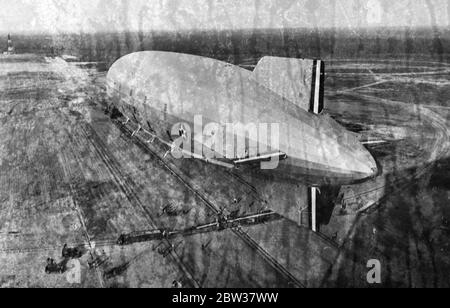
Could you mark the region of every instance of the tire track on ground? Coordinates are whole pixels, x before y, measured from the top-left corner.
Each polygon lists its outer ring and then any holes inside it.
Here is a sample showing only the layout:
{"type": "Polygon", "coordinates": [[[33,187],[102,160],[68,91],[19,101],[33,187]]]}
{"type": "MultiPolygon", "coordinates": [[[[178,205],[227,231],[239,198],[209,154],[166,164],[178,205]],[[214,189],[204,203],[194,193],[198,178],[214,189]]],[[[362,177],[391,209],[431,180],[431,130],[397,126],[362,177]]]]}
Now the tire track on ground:
{"type": "MultiPolygon", "coordinates": [[[[80,125],[81,131],[87,141],[89,141],[94,150],[101,159],[121,191],[132,206],[136,206],[144,215],[151,229],[157,229],[157,223],[151,214],[138,197],[133,187],[137,186],[132,180],[127,178],[123,173],[119,164],[115,158],[113,158],[106,146],[97,134],[89,124],[85,123],[84,125],[80,125]]],[[[185,275],[196,287],[200,287],[200,284],[195,279],[190,269],[180,261],[179,257],[172,251],[170,255],[172,256],[174,260],[185,275]]],[[[167,239],[162,241],[172,247],[172,243],[167,239]]]]}

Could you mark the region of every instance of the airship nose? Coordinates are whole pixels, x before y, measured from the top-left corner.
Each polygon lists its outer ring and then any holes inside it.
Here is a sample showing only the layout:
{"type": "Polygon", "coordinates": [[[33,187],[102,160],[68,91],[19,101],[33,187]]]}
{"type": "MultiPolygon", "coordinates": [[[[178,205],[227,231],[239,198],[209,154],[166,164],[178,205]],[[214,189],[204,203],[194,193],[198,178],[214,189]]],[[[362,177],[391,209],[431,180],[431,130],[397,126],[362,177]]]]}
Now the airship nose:
{"type": "Polygon", "coordinates": [[[369,151],[355,138],[349,135],[347,139],[339,138],[328,138],[323,148],[328,152],[328,158],[326,158],[328,162],[329,170],[336,170],[344,178],[350,178],[354,181],[360,181],[375,177],[378,173],[378,169],[376,161],[369,151]],[[332,152],[334,148],[340,149],[336,152],[332,152]]]}
{"type": "Polygon", "coordinates": [[[321,143],[328,154],[333,153],[327,157],[334,157],[328,160],[330,169],[337,170],[344,178],[349,177],[355,181],[359,181],[375,177],[379,172],[377,162],[367,148],[362,145],[359,141],[358,135],[350,132],[329,117],[323,116],[319,118],[321,122],[319,126],[323,130],[321,143]],[[338,148],[338,151],[333,150],[338,148]]]}
{"type": "Polygon", "coordinates": [[[350,159],[349,164],[350,168],[352,172],[355,176],[357,180],[361,180],[374,177],[378,175],[379,171],[377,164],[374,158],[367,149],[360,145],[359,149],[353,152],[349,159],[350,159]]]}

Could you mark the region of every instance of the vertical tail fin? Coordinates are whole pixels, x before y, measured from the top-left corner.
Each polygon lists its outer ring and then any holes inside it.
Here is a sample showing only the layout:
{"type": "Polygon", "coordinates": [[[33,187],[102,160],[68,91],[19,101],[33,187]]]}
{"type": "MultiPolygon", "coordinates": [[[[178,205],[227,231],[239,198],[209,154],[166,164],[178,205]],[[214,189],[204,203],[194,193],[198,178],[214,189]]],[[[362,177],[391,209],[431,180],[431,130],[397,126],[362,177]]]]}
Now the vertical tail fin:
{"type": "Polygon", "coordinates": [[[311,95],[310,103],[310,107],[309,111],[316,114],[320,114],[324,108],[324,92],[325,70],[325,62],[318,60],[314,60],[313,65],[312,72],[313,72],[312,76],[311,95]]]}
{"type": "Polygon", "coordinates": [[[301,59],[273,57],[265,57],[260,60],[253,73],[252,77],[260,84],[294,103],[305,110],[317,114],[321,113],[324,108],[324,92],[325,70],[325,63],[320,60],[301,59]]]}

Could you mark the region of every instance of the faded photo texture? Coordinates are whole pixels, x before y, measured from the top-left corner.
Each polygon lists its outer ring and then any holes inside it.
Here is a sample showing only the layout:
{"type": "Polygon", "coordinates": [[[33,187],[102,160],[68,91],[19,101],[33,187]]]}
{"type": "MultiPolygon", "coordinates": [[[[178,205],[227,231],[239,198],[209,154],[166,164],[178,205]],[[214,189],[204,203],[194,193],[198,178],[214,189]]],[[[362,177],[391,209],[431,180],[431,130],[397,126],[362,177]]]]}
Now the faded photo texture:
{"type": "MultiPolygon", "coordinates": [[[[88,287],[151,288],[158,287],[275,288],[310,287],[450,287],[450,0],[59,0],[0,0],[0,287],[88,287]],[[184,108],[198,109],[199,116],[208,112],[222,119],[233,117],[227,105],[237,101],[245,107],[233,112],[242,120],[254,110],[264,109],[266,120],[276,116],[279,109],[295,118],[297,109],[287,104],[300,94],[306,112],[312,95],[311,80],[318,61],[324,61],[323,113],[312,120],[300,112],[297,132],[281,130],[280,147],[286,138],[303,138],[304,148],[318,148],[314,159],[338,170],[360,167],[343,156],[368,158],[366,153],[352,153],[345,144],[358,145],[373,156],[372,177],[363,180],[339,182],[314,164],[303,178],[281,160],[278,173],[247,166],[234,170],[199,159],[177,159],[170,154],[173,131],[165,123],[175,111],[174,100],[184,108]],[[111,100],[109,86],[119,79],[130,97],[142,95],[143,104],[119,109],[111,100]],[[115,62],[125,56],[142,51],[160,51],[193,55],[222,61],[228,64],[163,53],[130,62],[115,62]],[[268,57],[305,59],[297,72],[293,62],[269,60],[269,72],[263,70],[261,58],[268,57]],[[157,117],[146,106],[149,97],[166,103],[157,117]],[[282,99],[276,87],[293,94],[282,99]],[[322,128],[333,132],[346,130],[323,137],[322,128]],[[323,142],[314,146],[313,137],[323,142]],[[158,74],[168,78],[153,79],[158,74]],[[182,87],[192,83],[199,87],[182,87]]],[[[188,126],[175,126],[175,135],[186,136],[188,126]]]]}

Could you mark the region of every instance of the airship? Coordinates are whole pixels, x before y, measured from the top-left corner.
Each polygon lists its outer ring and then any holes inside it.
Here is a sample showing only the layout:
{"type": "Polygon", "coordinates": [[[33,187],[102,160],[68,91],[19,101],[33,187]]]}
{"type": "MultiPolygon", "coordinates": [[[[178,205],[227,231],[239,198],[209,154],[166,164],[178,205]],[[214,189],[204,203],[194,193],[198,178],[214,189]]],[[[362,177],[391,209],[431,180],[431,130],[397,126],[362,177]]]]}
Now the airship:
{"type": "Polygon", "coordinates": [[[271,175],[296,181],[315,187],[327,185],[345,185],[366,180],[378,175],[377,163],[355,134],[348,131],[324,112],[324,93],[325,63],[320,60],[284,58],[267,56],[260,60],[253,71],[228,63],[205,57],[170,52],[144,51],[130,54],[119,59],[111,67],[107,75],[107,94],[110,107],[121,113],[126,118],[126,122],[134,122],[140,131],[169,145],[175,157],[182,159],[197,159],[226,168],[245,170],[263,175],[271,175]]]}

